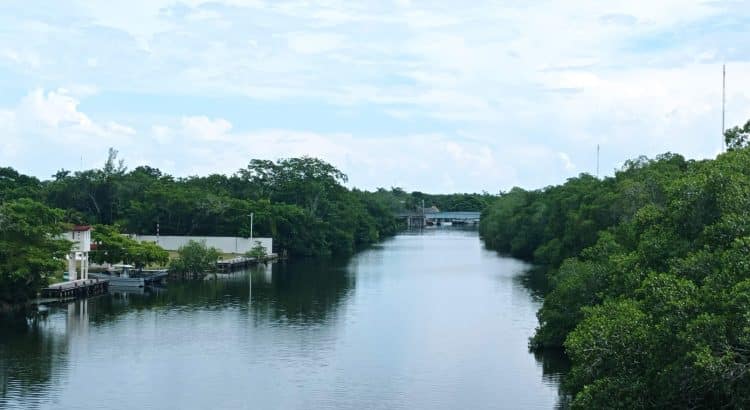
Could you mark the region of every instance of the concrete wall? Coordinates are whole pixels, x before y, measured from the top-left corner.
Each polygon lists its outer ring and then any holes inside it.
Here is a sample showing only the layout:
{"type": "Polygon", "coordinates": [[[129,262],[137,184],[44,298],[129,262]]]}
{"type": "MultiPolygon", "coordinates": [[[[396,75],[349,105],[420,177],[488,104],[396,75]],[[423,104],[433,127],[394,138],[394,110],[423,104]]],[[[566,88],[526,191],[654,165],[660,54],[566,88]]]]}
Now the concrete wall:
{"type": "Polygon", "coordinates": [[[130,235],[130,237],[140,242],[146,241],[157,242],[164,250],[175,251],[185,245],[191,240],[199,242],[205,242],[206,246],[216,248],[225,253],[234,253],[241,254],[245,253],[255,246],[256,242],[260,242],[265,249],[267,254],[271,254],[273,242],[272,238],[253,238],[252,243],[249,238],[233,237],[218,237],[196,236],[168,236],[162,235],[158,237],[154,235],[130,235]]]}

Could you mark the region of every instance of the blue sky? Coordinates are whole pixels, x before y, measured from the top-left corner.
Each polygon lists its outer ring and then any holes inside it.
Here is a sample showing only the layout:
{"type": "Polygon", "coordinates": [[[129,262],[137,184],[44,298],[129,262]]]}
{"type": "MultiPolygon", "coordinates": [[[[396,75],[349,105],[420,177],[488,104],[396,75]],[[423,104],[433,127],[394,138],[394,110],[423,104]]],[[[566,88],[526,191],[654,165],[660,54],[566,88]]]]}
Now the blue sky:
{"type": "Polygon", "coordinates": [[[499,192],[515,185],[534,188],[557,183],[583,172],[595,172],[596,144],[601,144],[601,173],[610,174],[628,158],[672,151],[694,158],[711,158],[720,151],[721,64],[728,64],[727,124],[732,126],[750,118],[750,0],[732,1],[649,0],[613,1],[387,1],[141,0],[124,2],[94,1],[5,1],[0,4],[0,164],[44,178],[63,168],[74,170],[102,166],[108,146],[116,147],[130,168],[145,163],[179,176],[234,172],[252,159],[313,155],[331,162],[350,176],[350,185],[368,189],[394,186],[430,192],[478,191],[499,192]]]}

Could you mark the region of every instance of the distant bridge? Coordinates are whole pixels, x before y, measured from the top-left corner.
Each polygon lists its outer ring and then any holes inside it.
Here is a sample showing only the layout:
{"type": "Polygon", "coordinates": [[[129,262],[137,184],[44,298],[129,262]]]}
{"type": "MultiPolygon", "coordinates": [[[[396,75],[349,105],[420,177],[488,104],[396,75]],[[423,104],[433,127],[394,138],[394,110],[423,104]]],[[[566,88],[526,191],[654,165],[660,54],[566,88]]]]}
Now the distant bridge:
{"type": "Polygon", "coordinates": [[[436,225],[450,225],[454,224],[461,225],[475,225],[479,223],[481,212],[475,211],[454,211],[452,212],[403,212],[396,215],[398,218],[406,220],[409,227],[414,227],[436,225]]]}

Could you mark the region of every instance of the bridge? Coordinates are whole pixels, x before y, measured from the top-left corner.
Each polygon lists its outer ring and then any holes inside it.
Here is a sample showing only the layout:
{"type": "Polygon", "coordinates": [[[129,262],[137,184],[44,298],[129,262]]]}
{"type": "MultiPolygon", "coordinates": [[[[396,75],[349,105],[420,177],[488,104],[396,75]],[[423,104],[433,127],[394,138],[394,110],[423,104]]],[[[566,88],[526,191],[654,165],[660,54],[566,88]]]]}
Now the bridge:
{"type": "Polygon", "coordinates": [[[400,219],[405,219],[409,227],[415,227],[439,225],[475,225],[479,223],[481,212],[475,211],[459,211],[443,212],[440,211],[436,212],[401,212],[395,216],[400,219]]]}

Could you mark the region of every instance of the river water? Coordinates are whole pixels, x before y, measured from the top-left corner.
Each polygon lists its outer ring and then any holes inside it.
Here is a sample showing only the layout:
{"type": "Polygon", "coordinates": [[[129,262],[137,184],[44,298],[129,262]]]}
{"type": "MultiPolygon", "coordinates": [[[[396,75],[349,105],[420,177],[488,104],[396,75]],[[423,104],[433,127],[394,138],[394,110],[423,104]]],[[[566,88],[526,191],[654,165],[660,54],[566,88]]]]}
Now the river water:
{"type": "Polygon", "coordinates": [[[0,409],[209,409],[213,408],[290,409],[549,409],[559,405],[558,386],[563,367],[555,357],[536,357],[527,351],[527,341],[536,324],[535,313],[541,303],[528,284],[525,264],[484,250],[475,230],[437,229],[403,234],[343,261],[288,261],[237,273],[217,280],[170,283],[166,289],[114,294],[50,307],[35,319],[5,318],[0,323],[0,409]]]}

